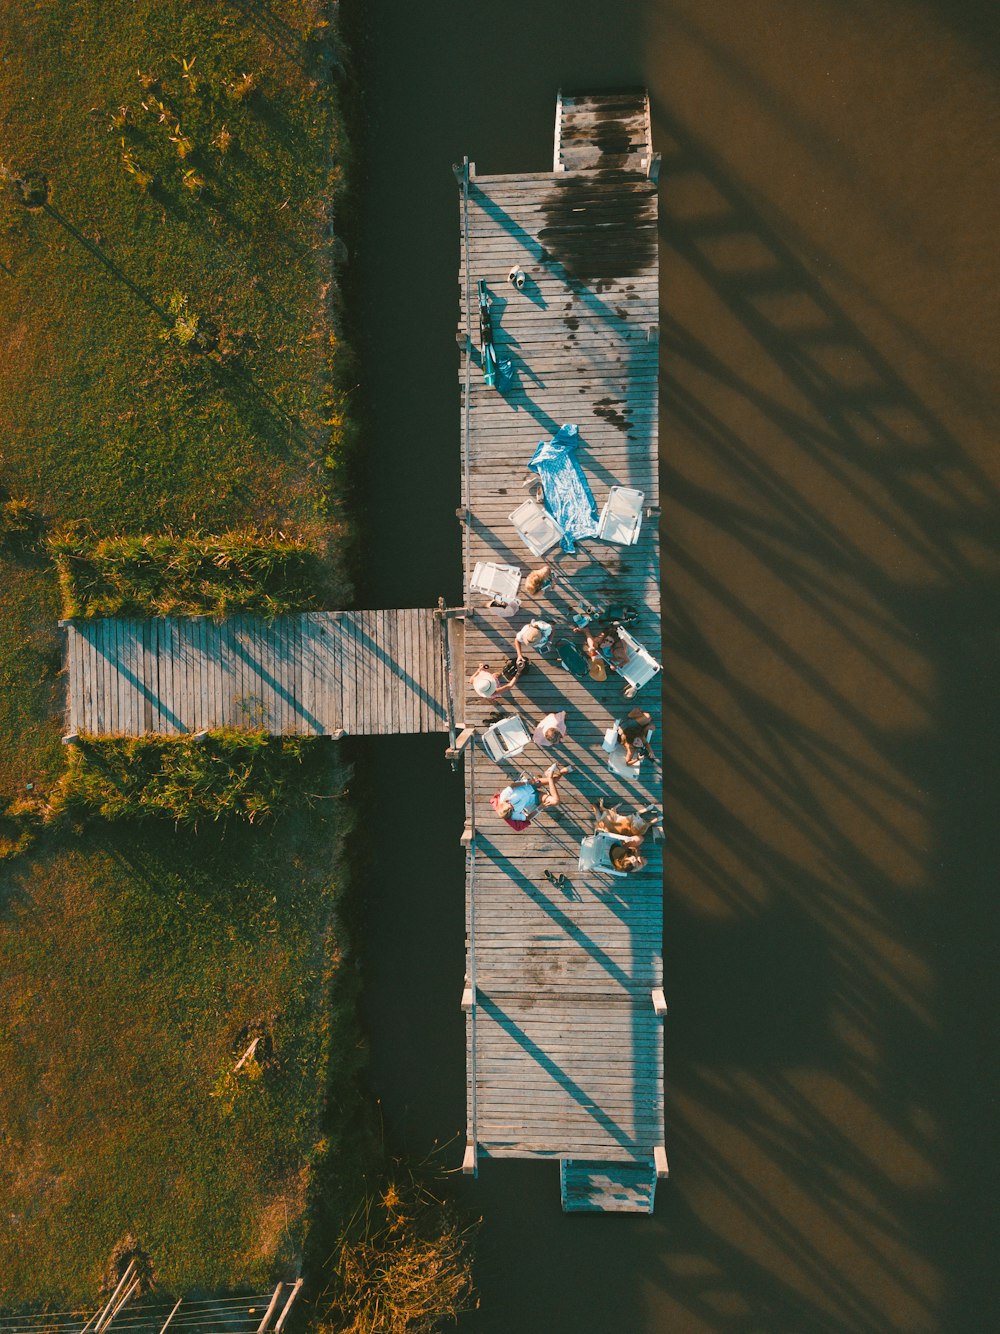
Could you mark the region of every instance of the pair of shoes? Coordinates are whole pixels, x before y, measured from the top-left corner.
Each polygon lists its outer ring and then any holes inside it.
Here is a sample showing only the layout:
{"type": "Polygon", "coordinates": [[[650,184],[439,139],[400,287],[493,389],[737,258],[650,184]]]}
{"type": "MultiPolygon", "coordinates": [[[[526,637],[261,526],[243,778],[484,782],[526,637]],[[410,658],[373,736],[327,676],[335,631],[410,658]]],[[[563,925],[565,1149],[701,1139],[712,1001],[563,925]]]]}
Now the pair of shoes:
{"type": "Polygon", "coordinates": [[[526,276],[523,271],[515,265],[508,274],[508,282],[519,290],[523,290],[526,276]]]}

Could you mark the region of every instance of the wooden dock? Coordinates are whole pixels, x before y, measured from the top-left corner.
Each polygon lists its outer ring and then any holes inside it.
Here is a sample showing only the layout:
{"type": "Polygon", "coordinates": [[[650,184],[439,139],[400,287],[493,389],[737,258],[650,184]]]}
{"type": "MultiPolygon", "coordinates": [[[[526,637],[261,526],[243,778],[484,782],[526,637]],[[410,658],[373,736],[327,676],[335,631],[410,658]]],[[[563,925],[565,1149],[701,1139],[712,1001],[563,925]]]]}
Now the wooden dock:
{"type": "MultiPolygon", "coordinates": [[[[530,617],[543,617],[579,643],[569,619],[579,597],[600,605],[621,601],[640,608],[635,636],[660,660],[657,440],[658,342],[657,196],[644,93],[558,99],[553,172],[481,177],[469,163],[461,174],[460,365],[465,490],[463,500],[465,591],[465,678],[483,661],[496,668],[511,652],[511,635],[530,617]],[[640,489],[651,509],[635,547],[614,546],[589,538],[573,557],[555,552],[563,579],[511,621],[499,617],[468,585],[475,561],[495,560],[529,569],[542,563],[523,544],[507,517],[529,494],[522,486],[533,450],[565,422],[579,425],[579,458],[599,507],[614,484],[640,489]],[[480,367],[476,286],[484,278],[490,294],[497,356],[513,366],[513,383],[501,393],[485,384],[480,367]],[[506,281],[514,265],[527,275],[521,292],[506,281]]],[[[569,740],[549,751],[532,745],[501,769],[474,743],[465,750],[467,877],[467,1171],[485,1157],[559,1158],[565,1209],[651,1211],[656,1178],[665,1174],[662,1027],[662,845],[646,842],[649,866],[625,879],[578,871],[579,841],[594,828],[590,803],[602,795],[628,812],[662,800],[660,770],[644,760],[640,778],[624,781],[610,771],[601,744],[606,727],[639,704],[655,716],[657,753],[662,748],[659,677],[627,701],[620,678],[578,681],[549,657],[532,654],[530,669],[499,707],[520,712],[531,727],[550,710],[568,710],[569,740]],[[522,771],[536,778],[552,759],[575,766],[562,784],[563,804],[518,834],[490,808],[490,797],[522,771]]],[[[481,730],[498,705],[465,689],[464,723],[481,730]]]]}
{"type": "Polygon", "coordinates": [[[250,616],[65,621],[68,733],[100,736],[193,733],[218,728],[259,729],[277,734],[324,735],[448,732],[449,696],[445,654],[446,621],[433,609],[321,612],[264,619],[250,616]]]}

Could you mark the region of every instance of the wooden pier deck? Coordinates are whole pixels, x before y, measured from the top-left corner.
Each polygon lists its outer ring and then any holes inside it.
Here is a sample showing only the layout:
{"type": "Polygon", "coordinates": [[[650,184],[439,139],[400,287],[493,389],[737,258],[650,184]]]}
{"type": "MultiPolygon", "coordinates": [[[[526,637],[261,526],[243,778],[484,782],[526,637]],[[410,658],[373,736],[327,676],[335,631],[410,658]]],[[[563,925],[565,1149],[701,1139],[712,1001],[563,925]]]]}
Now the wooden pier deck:
{"type": "MultiPolygon", "coordinates": [[[[531,667],[500,705],[533,725],[550,710],[568,710],[568,740],[548,751],[532,745],[501,769],[473,746],[465,751],[467,874],[467,1169],[484,1157],[559,1158],[566,1209],[651,1210],[657,1166],[665,1172],[662,1025],[651,994],[662,985],[662,845],[646,841],[647,868],[624,879],[578,871],[579,843],[594,828],[590,803],[602,795],[628,812],[662,800],[660,772],[646,759],[637,778],[625,782],[609,771],[601,744],[606,727],[638,705],[653,713],[659,753],[661,708],[658,676],[629,701],[616,674],[602,684],[575,679],[548,656],[531,655],[531,667]],[[563,804],[519,834],[500,821],[488,801],[521,770],[536,778],[553,759],[575,766],[562,784],[563,804]]],[[[496,668],[512,652],[511,635],[530,617],[542,617],[579,643],[568,621],[578,594],[595,604],[628,603],[640,608],[635,635],[660,660],[658,517],[646,517],[636,546],[613,546],[591,538],[557,562],[563,579],[511,621],[498,617],[468,585],[475,561],[494,560],[528,569],[542,563],[528,552],[507,517],[529,493],[521,487],[532,451],[566,422],[580,426],[580,460],[599,508],[614,483],[636,488],[657,508],[658,267],[656,190],[647,175],[650,159],[648,101],[641,94],[559,99],[553,172],[486,177],[471,168],[460,199],[460,372],[463,400],[465,605],[465,676],[483,661],[496,668]],[[497,355],[512,362],[515,382],[502,393],[486,386],[479,364],[476,283],[484,278],[490,293],[497,355]],[[515,264],[528,276],[522,292],[506,281],[515,264]]],[[[465,689],[464,723],[481,729],[498,706],[465,689]]]]}
{"type": "Polygon", "coordinates": [[[265,619],[254,616],[65,621],[68,733],[97,735],[182,734],[227,727],[306,735],[448,732],[449,714],[443,620],[433,609],[321,612],[265,619]]]}

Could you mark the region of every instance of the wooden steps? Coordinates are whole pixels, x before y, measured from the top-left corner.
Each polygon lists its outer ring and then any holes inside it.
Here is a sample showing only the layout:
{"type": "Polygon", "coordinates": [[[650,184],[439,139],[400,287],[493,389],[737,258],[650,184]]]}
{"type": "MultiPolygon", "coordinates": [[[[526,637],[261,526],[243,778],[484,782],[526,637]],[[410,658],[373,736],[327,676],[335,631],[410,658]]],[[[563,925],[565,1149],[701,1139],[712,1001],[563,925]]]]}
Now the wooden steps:
{"type": "Polygon", "coordinates": [[[642,89],[581,95],[560,94],[557,101],[554,164],[555,172],[607,171],[646,172],[651,154],[651,132],[648,94],[642,89]]]}
{"type": "Polygon", "coordinates": [[[616,1212],[653,1213],[657,1176],[651,1157],[648,1161],[620,1162],[562,1159],[560,1163],[560,1180],[562,1207],[565,1212],[616,1212]]]}

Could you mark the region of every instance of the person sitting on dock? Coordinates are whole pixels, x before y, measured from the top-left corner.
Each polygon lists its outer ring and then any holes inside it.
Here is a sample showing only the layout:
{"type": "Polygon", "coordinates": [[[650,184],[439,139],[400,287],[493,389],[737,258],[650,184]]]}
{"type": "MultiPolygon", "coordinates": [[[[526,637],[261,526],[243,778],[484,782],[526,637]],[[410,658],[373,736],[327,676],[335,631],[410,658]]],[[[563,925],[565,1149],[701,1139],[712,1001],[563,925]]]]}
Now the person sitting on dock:
{"type": "Polygon", "coordinates": [[[556,712],[551,712],[539,722],[533,733],[532,739],[537,746],[547,748],[563,739],[566,734],[566,710],[556,712]]]}
{"type": "Polygon", "coordinates": [[[615,628],[595,628],[587,630],[584,645],[584,650],[592,660],[600,660],[615,669],[628,661],[628,648],[619,636],[615,628]]]}
{"type": "Polygon", "coordinates": [[[618,726],[618,738],[625,751],[625,763],[630,766],[638,766],[643,758],[648,758],[653,763],[659,763],[650,745],[650,741],[654,730],[653,718],[649,712],[641,709],[633,709],[627,716],[629,721],[618,726]]]}
{"type": "Polygon", "coordinates": [[[519,663],[525,659],[525,648],[530,647],[541,653],[546,652],[552,633],[552,625],[544,620],[534,619],[520,629],[515,636],[514,641],[516,659],[519,663]]]}
{"type": "Polygon", "coordinates": [[[540,809],[558,806],[561,798],[555,782],[569,772],[568,766],[549,765],[538,783],[526,779],[506,787],[490,799],[490,803],[505,822],[518,832],[526,829],[540,809]]]}
{"type": "Polygon", "coordinates": [[[602,798],[592,807],[595,817],[595,831],[602,831],[630,839],[637,845],[653,830],[655,839],[660,828],[661,816],[658,806],[648,806],[630,815],[621,814],[616,807],[606,807],[602,798]]]}
{"type": "Polygon", "coordinates": [[[638,849],[638,840],[628,840],[613,843],[608,852],[608,858],[614,869],[621,872],[630,873],[643,869],[647,864],[647,860],[638,849]]]}
{"type": "Polygon", "coordinates": [[[550,565],[545,564],[529,572],[523,582],[522,589],[528,597],[536,598],[552,584],[552,569],[550,565]]]}
{"type": "Polygon", "coordinates": [[[489,698],[511,689],[527,666],[527,659],[508,660],[501,669],[499,673],[495,673],[486,663],[480,663],[469,679],[469,683],[474,692],[484,698],[489,698]]]}

